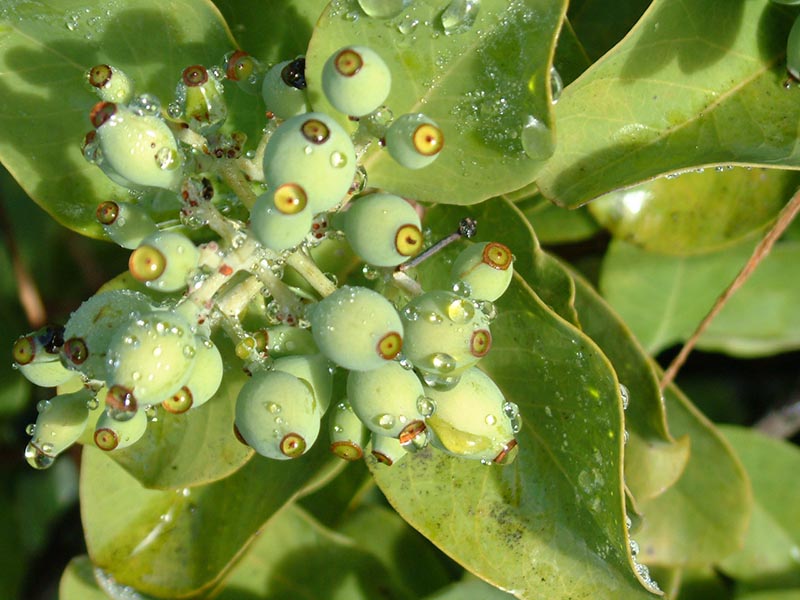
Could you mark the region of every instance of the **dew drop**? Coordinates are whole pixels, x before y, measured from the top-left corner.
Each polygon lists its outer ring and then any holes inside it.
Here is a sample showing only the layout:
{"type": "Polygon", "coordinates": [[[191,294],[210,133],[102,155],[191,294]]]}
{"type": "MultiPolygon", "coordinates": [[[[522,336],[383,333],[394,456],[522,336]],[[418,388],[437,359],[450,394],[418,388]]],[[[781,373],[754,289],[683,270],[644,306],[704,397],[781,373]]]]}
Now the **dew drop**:
{"type": "Polygon", "coordinates": [[[330,165],[334,168],[342,168],[346,166],[348,161],[346,155],[338,151],[336,151],[330,154],[330,165]]]}
{"type": "Polygon", "coordinates": [[[412,33],[416,29],[419,24],[419,20],[410,16],[411,15],[406,15],[400,22],[397,26],[397,30],[401,33],[405,35],[412,33]]]}
{"type": "Polygon", "coordinates": [[[32,437],[35,433],[35,428],[36,430],[35,424],[31,423],[26,426],[25,431],[27,435],[32,437]]]}
{"type": "Polygon", "coordinates": [[[178,165],[177,156],[177,151],[171,148],[165,146],[158,150],[155,156],[155,160],[158,167],[163,170],[170,170],[176,168],[178,165]]]}
{"type": "Polygon", "coordinates": [[[563,81],[557,69],[553,66],[550,72],[550,77],[552,100],[553,105],[557,103],[560,97],[563,90],[563,81]]]}
{"type": "Polygon", "coordinates": [[[385,413],[378,416],[377,419],[377,423],[381,428],[389,430],[394,426],[395,422],[395,418],[389,414],[385,413]]]}
{"type": "Polygon", "coordinates": [[[456,359],[447,353],[440,352],[433,354],[430,358],[430,363],[433,369],[440,374],[446,374],[452,372],[456,367],[456,359]]]}
{"type": "Polygon", "coordinates": [[[619,386],[619,392],[622,400],[622,404],[623,410],[627,410],[629,403],[629,390],[624,384],[620,383],[619,386]]]}
{"type": "Polygon", "coordinates": [[[492,414],[487,414],[484,420],[487,425],[491,426],[496,424],[497,420],[496,416],[492,414]]]}
{"type": "Polygon", "coordinates": [[[469,30],[473,25],[477,17],[479,6],[479,0],[451,0],[441,15],[441,24],[445,34],[449,35],[463,33],[469,30]]]}
{"type": "Polygon", "coordinates": [[[41,400],[36,404],[36,409],[39,414],[42,414],[48,411],[52,406],[52,402],[49,400],[41,400]]]}
{"type": "Polygon", "coordinates": [[[462,298],[459,298],[452,301],[447,307],[447,314],[451,321],[455,323],[467,323],[474,317],[475,311],[475,306],[473,302],[462,298]]]}
{"type": "Polygon", "coordinates": [[[396,16],[408,7],[412,0],[358,0],[358,4],[365,14],[373,18],[386,19],[396,16]]]}
{"type": "Polygon", "coordinates": [[[30,466],[38,470],[46,469],[52,465],[55,459],[54,457],[46,455],[46,454],[31,443],[29,443],[25,449],[25,456],[26,460],[30,466]]]}
{"type": "Polygon", "coordinates": [[[280,405],[274,402],[268,402],[267,407],[268,411],[273,414],[277,414],[281,412],[282,409],[280,405]]]}
{"type": "Polygon", "coordinates": [[[554,143],[551,129],[544,123],[532,115],[528,115],[523,125],[520,138],[522,143],[523,148],[528,157],[534,160],[544,160],[550,157],[554,151],[554,143]]]}
{"type": "Polygon", "coordinates": [[[428,418],[434,414],[436,407],[435,401],[431,398],[423,395],[418,397],[416,404],[417,410],[421,416],[428,418]]]}
{"type": "Polygon", "coordinates": [[[457,385],[460,380],[460,376],[448,376],[435,373],[424,372],[421,377],[426,385],[438,391],[447,391],[452,389],[457,385]]]}

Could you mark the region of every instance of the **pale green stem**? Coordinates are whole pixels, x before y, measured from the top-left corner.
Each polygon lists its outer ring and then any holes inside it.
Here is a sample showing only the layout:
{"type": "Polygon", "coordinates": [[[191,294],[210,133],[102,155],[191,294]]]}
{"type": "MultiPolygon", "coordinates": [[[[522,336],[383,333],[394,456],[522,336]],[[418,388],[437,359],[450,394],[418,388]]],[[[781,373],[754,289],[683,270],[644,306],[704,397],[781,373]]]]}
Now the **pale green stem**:
{"type": "Polygon", "coordinates": [[[331,280],[327,278],[310,256],[301,250],[297,250],[289,255],[286,260],[286,263],[298,272],[321,296],[326,297],[336,291],[337,287],[331,280]]]}
{"type": "Polygon", "coordinates": [[[238,197],[242,203],[248,210],[252,210],[257,198],[249,183],[246,179],[235,161],[231,160],[223,160],[221,163],[221,173],[226,182],[238,197]]]}

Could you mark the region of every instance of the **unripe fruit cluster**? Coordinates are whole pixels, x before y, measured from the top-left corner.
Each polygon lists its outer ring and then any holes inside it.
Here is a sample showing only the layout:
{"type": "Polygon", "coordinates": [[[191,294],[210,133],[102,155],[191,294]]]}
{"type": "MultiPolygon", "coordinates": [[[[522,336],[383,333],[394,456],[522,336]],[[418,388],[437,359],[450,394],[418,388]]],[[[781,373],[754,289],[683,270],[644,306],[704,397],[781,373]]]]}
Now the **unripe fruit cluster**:
{"type": "MultiPolygon", "coordinates": [[[[332,114],[310,110],[306,94],[305,59],[300,57],[265,68],[242,51],[226,55],[223,67],[187,66],[180,74],[174,99],[163,112],[159,101],[148,94],[136,95],[134,82],[119,69],[103,64],[91,68],[86,77],[101,99],[89,112],[93,128],[84,141],[84,156],[113,180],[147,201],[106,200],[97,207],[96,217],[109,239],[130,250],[129,273],[148,294],[121,288],[100,292],[82,304],[62,327],[49,327],[18,339],[13,348],[14,363],[34,384],[59,388],[56,396],[42,404],[25,453],[33,467],[44,468],[92,427],[95,446],[110,452],[131,446],[146,434],[150,414],[157,410],[177,415],[198,409],[216,395],[227,369],[243,369],[251,376],[236,398],[234,429],[239,439],[264,456],[279,460],[303,456],[327,428],[331,451],[347,461],[361,458],[370,439],[372,454],[387,465],[429,443],[449,454],[489,462],[506,462],[513,456],[519,424],[516,408],[477,364],[491,350],[493,305],[512,281],[513,258],[508,247],[498,243],[468,243],[455,261],[444,289],[425,291],[394,276],[424,266],[423,206],[388,191],[361,189],[363,129],[350,134],[332,114]],[[316,265],[309,251],[329,237],[346,240],[354,254],[383,277],[380,288],[333,284],[316,265]],[[228,112],[224,86],[235,84],[265,103],[268,119],[257,151],[244,152],[245,135],[225,130],[228,112]],[[148,206],[180,206],[178,219],[157,223],[148,206]],[[237,358],[222,356],[211,336],[228,336],[237,358]],[[333,397],[335,371],[346,376],[346,395],[333,397]],[[289,267],[309,285],[302,290],[284,276],[289,267]],[[260,326],[247,322],[252,310],[260,326]]],[[[321,85],[328,102],[342,114],[365,121],[391,97],[391,70],[378,51],[358,45],[338,49],[323,66],[321,85]]],[[[443,149],[444,133],[429,116],[414,113],[400,116],[373,135],[401,167],[420,170],[433,162],[443,149]]]]}

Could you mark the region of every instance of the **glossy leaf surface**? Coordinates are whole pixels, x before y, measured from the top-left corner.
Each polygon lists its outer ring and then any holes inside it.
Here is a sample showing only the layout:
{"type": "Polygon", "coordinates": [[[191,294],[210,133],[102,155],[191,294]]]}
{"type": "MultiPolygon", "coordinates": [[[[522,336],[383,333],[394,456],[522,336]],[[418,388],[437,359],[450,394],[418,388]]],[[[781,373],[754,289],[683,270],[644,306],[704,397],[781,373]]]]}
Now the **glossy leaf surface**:
{"type": "Polygon", "coordinates": [[[147,92],[158,97],[164,106],[173,99],[174,90],[184,68],[193,64],[216,65],[234,46],[218,13],[210,1],[177,0],[168,4],[154,0],[136,0],[109,3],[67,0],[56,2],[4,3],[0,8],[0,140],[0,159],[31,197],[67,227],[97,237],[102,235],[94,217],[97,203],[107,200],[127,200],[130,196],[128,190],[111,182],[100,170],[83,159],[81,144],[91,125],[88,118],[90,109],[98,100],[86,81],[86,72],[96,64],[107,63],[121,69],[135,81],[139,93],[147,92]]]}
{"type": "Polygon", "coordinates": [[[81,506],[88,550],[94,564],[108,571],[119,583],[132,586],[143,593],[164,597],[174,597],[198,593],[212,586],[263,524],[331,461],[326,449],[318,446],[309,454],[295,461],[277,461],[256,457],[231,476],[212,484],[163,491],[145,489],[129,474],[100,451],[91,447],[84,447],[81,480],[81,506]]]}
{"type": "Polygon", "coordinates": [[[727,426],[721,430],[739,455],[752,483],[754,499],[753,513],[743,549],[727,558],[719,565],[725,574],[751,587],[766,587],[783,588],[800,587],[800,522],[796,517],[796,504],[792,499],[800,498],[800,482],[795,478],[786,476],[800,469],[800,453],[797,446],[779,439],[770,438],[756,431],[738,427],[727,426]]]}
{"type": "Polygon", "coordinates": [[[701,0],[689,3],[656,0],[621,43],[565,89],[555,109],[558,135],[556,152],[536,181],[544,195],[563,205],[577,206],[612,190],[641,182],[661,174],[704,165],[742,164],[798,167],[800,159],[796,143],[796,122],[800,119],[799,88],[784,89],[786,39],[793,19],[787,7],[768,2],[728,2],[724,0],[701,0]]]}
{"type": "Polygon", "coordinates": [[[307,57],[308,92],[314,109],[335,113],[321,90],[321,70],[328,57],[345,45],[360,44],[376,49],[392,72],[392,87],[386,104],[396,118],[402,114],[423,112],[441,127],[446,142],[435,162],[416,171],[400,166],[374,143],[363,159],[370,185],[424,201],[467,205],[528,184],[551,153],[553,140],[549,80],[556,35],[566,7],[564,1],[532,0],[481,0],[474,22],[463,21],[447,34],[441,21],[445,4],[431,0],[416,0],[398,16],[388,20],[367,17],[355,0],[335,0],[327,9],[314,32],[307,57]]]}
{"type": "Polygon", "coordinates": [[[664,390],[669,426],[674,435],[690,437],[691,453],[684,472],[675,484],[658,497],[638,503],[637,507],[643,516],[641,528],[633,534],[640,547],[639,559],[649,565],[688,566],[700,566],[721,560],[738,549],[744,541],[752,508],[752,495],[747,474],[728,443],[707,419],[674,386],[664,390]]]}
{"type": "Polygon", "coordinates": [[[751,235],[764,230],[774,219],[800,183],[800,175],[792,171],[741,168],[731,169],[720,168],[686,173],[674,178],[663,177],[634,187],[604,195],[588,205],[591,214],[616,237],[652,252],[683,256],[707,253],[734,245],[751,235]]]}

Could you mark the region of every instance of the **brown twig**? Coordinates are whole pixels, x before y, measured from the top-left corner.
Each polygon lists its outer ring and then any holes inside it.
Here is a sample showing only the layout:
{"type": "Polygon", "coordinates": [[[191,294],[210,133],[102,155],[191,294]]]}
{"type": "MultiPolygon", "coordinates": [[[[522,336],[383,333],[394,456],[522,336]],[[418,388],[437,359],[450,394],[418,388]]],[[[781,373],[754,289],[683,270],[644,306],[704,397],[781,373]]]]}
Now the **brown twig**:
{"type": "Polygon", "coordinates": [[[800,190],[798,190],[779,214],[775,223],[756,247],[745,265],[730,285],[718,298],[714,305],[684,345],[665,371],[660,383],[661,390],[665,389],[673,380],[691,352],[702,334],[734,293],[744,284],[764,258],[769,254],[774,244],[792,222],[800,209],[800,190]]]}
{"type": "Polygon", "coordinates": [[[16,241],[11,223],[5,210],[5,200],[0,197],[0,227],[8,249],[17,286],[19,301],[25,313],[29,326],[33,329],[37,329],[46,324],[47,320],[46,310],[37,286],[26,265],[22,259],[16,241]]]}

